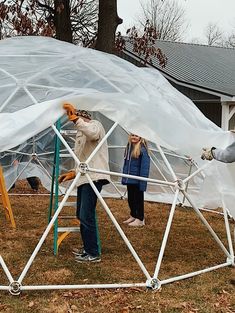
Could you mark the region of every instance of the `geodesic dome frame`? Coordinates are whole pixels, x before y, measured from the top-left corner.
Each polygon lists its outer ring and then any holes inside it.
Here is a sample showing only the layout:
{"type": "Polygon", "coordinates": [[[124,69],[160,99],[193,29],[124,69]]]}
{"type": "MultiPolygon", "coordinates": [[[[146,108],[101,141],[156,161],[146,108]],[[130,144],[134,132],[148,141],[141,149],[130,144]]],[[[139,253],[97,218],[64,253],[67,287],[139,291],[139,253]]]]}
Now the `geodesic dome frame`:
{"type": "MultiPolygon", "coordinates": [[[[223,132],[200,113],[189,100],[174,89],[159,73],[138,68],[116,57],[95,51],[81,48],[49,38],[32,37],[9,39],[0,43],[6,53],[1,55],[5,61],[0,66],[1,80],[5,82],[0,86],[1,90],[13,86],[13,93],[6,92],[2,94],[6,99],[1,99],[0,130],[0,151],[4,152],[13,148],[12,153],[20,153],[21,151],[14,148],[20,145],[51,127],[80,168],[80,171],[68,189],[58,209],[47,227],[35,249],[18,279],[15,281],[1,256],[0,260],[2,267],[9,281],[10,286],[0,286],[2,290],[9,290],[14,294],[18,294],[21,290],[73,288],[96,288],[142,286],[147,286],[155,289],[164,284],[196,275],[214,269],[234,264],[234,255],[227,213],[227,209],[233,214],[233,210],[227,205],[225,195],[231,195],[229,187],[234,187],[229,179],[228,170],[224,164],[217,165],[215,161],[202,165],[198,157],[201,146],[210,142],[224,145],[233,139],[232,134],[223,132]],[[157,168],[161,178],[151,177],[147,179],[138,177],[138,179],[147,181],[156,187],[161,185],[161,191],[155,198],[152,191],[152,200],[167,199],[162,196],[167,186],[173,195],[172,205],[161,248],[153,276],[148,271],[134,249],[103,198],[96,189],[89,176],[92,171],[101,172],[100,169],[89,168],[89,162],[100,147],[98,146],[86,161],[81,164],[72,150],[53,124],[63,115],[62,105],[64,101],[72,102],[78,109],[85,109],[101,114],[100,119],[105,124],[107,133],[105,139],[113,139],[110,144],[115,143],[116,149],[122,147],[122,138],[119,131],[114,137],[113,134],[117,128],[138,134],[152,142],[151,150],[153,156],[157,154],[158,165],[152,158],[153,168],[157,168]],[[145,276],[146,282],[127,284],[89,285],[24,286],[22,283],[32,263],[81,174],[86,175],[88,181],[96,193],[99,200],[145,276]],[[194,210],[224,253],[227,258],[226,262],[206,269],[176,277],[159,280],[159,273],[177,202],[180,194],[194,210]],[[201,200],[208,205],[208,200],[213,199],[219,203],[218,196],[214,197],[221,185],[226,187],[221,194],[225,225],[229,248],[227,249],[210,226],[198,208],[201,200]],[[182,161],[179,167],[179,172],[176,165],[179,159],[187,162],[187,171],[182,173],[182,161]],[[213,181],[215,190],[211,190],[211,184],[204,178],[208,175],[213,181]],[[198,203],[194,201],[200,194],[204,194],[198,203]],[[17,60],[14,68],[9,58],[17,60]],[[194,165],[192,172],[188,170],[190,162],[194,165]],[[4,141],[5,136],[9,138],[8,142],[4,141]],[[221,182],[221,171],[223,171],[223,179],[221,182]],[[158,168],[165,169],[163,174],[158,168]],[[23,94],[28,98],[25,102],[23,94]],[[121,142],[116,143],[117,137],[121,142]],[[25,65],[29,61],[29,68],[25,65]],[[195,158],[197,162],[190,161],[195,158]],[[18,105],[13,107],[14,102],[18,105]]],[[[109,173],[113,177],[130,176],[111,169],[109,173]]],[[[120,157],[116,159],[114,155],[111,159],[112,164],[120,163],[120,157]]]]}

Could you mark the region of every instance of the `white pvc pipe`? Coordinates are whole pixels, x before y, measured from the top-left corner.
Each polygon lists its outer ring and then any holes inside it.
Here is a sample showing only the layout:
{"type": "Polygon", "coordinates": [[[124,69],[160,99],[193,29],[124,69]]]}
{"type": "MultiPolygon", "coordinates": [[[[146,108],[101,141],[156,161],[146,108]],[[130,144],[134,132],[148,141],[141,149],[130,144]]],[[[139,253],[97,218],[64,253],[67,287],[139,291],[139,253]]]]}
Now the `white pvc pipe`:
{"type": "MultiPolygon", "coordinates": [[[[117,126],[118,124],[116,121],[104,137],[95,148],[89,156],[87,160],[86,159],[86,163],[89,163],[90,161],[100,148],[107,139],[111,134],[117,126]]],[[[58,130],[54,125],[50,126],[52,127],[54,131],[63,143],[64,145],[67,149],[75,161],[79,166],[80,162],[77,157],[76,155],[67,143],[66,141],[58,130]]]]}
{"type": "MultiPolygon", "coordinates": [[[[68,60],[67,57],[63,56],[60,56],[62,57],[57,60],[51,63],[51,66],[43,68],[43,66],[41,70],[37,71],[35,71],[35,73],[29,77],[27,78],[26,82],[27,84],[34,79],[39,76],[42,76],[42,74],[47,72],[50,73],[50,70],[55,68],[56,66],[60,66],[62,61],[66,61],[65,62],[68,60]]],[[[54,76],[51,76],[51,80],[54,80],[55,82],[54,76]]]]}
{"type": "MultiPolygon", "coordinates": [[[[191,161],[191,163],[189,169],[188,177],[189,176],[191,175],[192,165],[193,165],[191,161]]],[[[188,180],[185,185],[186,185],[185,190],[187,193],[189,182],[188,180]]],[[[185,196],[183,196],[182,205],[183,207],[185,200],[185,196]]]]}
{"type": "MultiPolygon", "coordinates": [[[[165,151],[164,150],[164,154],[167,155],[175,157],[181,159],[190,161],[191,159],[187,157],[181,155],[175,154],[165,151]]],[[[158,152],[159,154],[159,150],[153,148],[149,148],[150,151],[158,152]]]]}
{"type": "Polygon", "coordinates": [[[0,264],[1,264],[4,271],[10,283],[12,283],[14,280],[9,270],[8,271],[8,266],[7,268],[6,264],[1,255],[0,256],[0,264]]]}
{"type": "Polygon", "coordinates": [[[6,150],[6,152],[14,153],[22,155],[31,156],[31,154],[29,153],[27,153],[19,151],[14,150],[10,149],[12,150],[6,150]]]}
{"type": "Polygon", "coordinates": [[[51,178],[52,178],[52,177],[45,167],[44,166],[37,156],[36,155],[36,159],[39,164],[45,172],[48,177],[51,178]]]}
{"type": "Polygon", "coordinates": [[[18,193],[7,193],[11,196],[50,196],[50,193],[45,194],[47,193],[26,193],[22,194],[18,193]]]}
{"type": "MultiPolygon", "coordinates": [[[[165,181],[167,181],[167,180],[165,176],[160,169],[156,163],[150,155],[150,158],[152,162],[162,176],[165,181]]],[[[170,188],[173,194],[174,194],[175,191],[173,187],[171,186],[170,188]]],[[[151,153],[153,157],[157,159],[153,152],[150,150],[151,153]]],[[[179,201],[180,203],[180,199],[178,199],[179,201]]]]}
{"type": "Polygon", "coordinates": [[[80,162],[77,157],[76,155],[67,143],[58,130],[54,125],[51,126],[52,128],[59,138],[69,152],[75,161],[79,166],[80,162]]]}
{"type": "MultiPolygon", "coordinates": [[[[16,83],[17,81],[17,80],[15,76],[11,74],[7,71],[1,68],[0,71],[4,73],[8,76],[12,78],[16,83]]],[[[9,55],[6,56],[9,57],[9,55]]]]}
{"type": "Polygon", "coordinates": [[[160,268],[164,253],[166,245],[171,227],[175,211],[177,199],[178,198],[179,190],[176,190],[172,204],[168,220],[166,228],[162,242],[161,247],[158,258],[153,277],[154,278],[156,279],[158,276],[160,268]]]}
{"type": "MultiPolygon", "coordinates": [[[[52,178],[50,174],[42,163],[38,157],[37,153],[36,155],[36,159],[38,163],[41,167],[44,172],[45,172],[49,179],[53,179],[52,178]]],[[[59,186],[58,188],[61,194],[63,194],[61,187],[59,186]]]]}
{"type": "Polygon", "coordinates": [[[0,290],[4,290],[9,291],[9,286],[0,286],[0,290]]]}
{"type": "Polygon", "coordinates": [[[15,183],[18,179],[28,166],[31,162],[32,160],[32,158],[30,158],[30,159],[19,173],[15,179],[14,182],[15,183]]]}
{"type": "Polygon", "coordinates": [[[143,272],[147,279],[147,280],[151,279],[151,277],[148,272],[138,255],[131,244],[120,226],[113,215],[103,198],[97,189],[95,185],[88,174],[85,174],[91,186],[98,198],[105,210],[111,220],[116,228],[118,232],[129,249],[131,253],[135,259],[139,266],[143,272]]]}
{"type": "Polygon", "coordinates": [[[231,262],[228,262],[215,266],[201,270],[194,272],[189,273],[182,275],[167,279],[163,280],[161,280],[161,285],[162,285],[170,283],[181,280],[192,277],[198,275],[221,268],[232,265],[231,264],[231,262]]]}
{"type": "Polygon", "coordinates": [[[92,168],[88,168],[88,171],[91,172],[100,173],[110,175],[121,177],[124,177],[136,179],[138,180],[150,182],[164,185],[169,186],[175,186],[175,183],[171,182],[164,181],[148,178],[143,177],[139,176],[131,175],[120,173],[109,171],[101,170],[92,168]]]}
{"type": "Polygon", "coordinates": [[[152,155],[151,157],[150,155],[150,160],[151,160],[153,164],[159,172],[161,176],[162,176],[165,181],[167,181],[166,177],[165,176],[162,172],[158,165],[156,163],[153,159],[154,156],[155,158],[155,155],[150,151],[152,155]]]}
{"type": "Polygon", "coordinates": [[[106,81],[106,83],[113,87],[113,88],[119,92],[124,93],[124,91],[116,86],[116,85],[111,82],[103,75],[96,70],[91,66],[90,66],[85,62],[83,60],[82,64],[84,67],[84,65],[94,73],[101,78],[106,81]]]}
{"type": "Polygon", "coordinates": [[[113,145],[109,145],[108,148],[111,149],[123,149],[123,151],[126,147],[126,144],[125,146],[121,145],[123,146],[113,145]]]}
{"type": "Polygon", "coordinates": [[[229,249],[231,256],[230,256],[232,259],[234,264],[234,252],[232,240],[231,235],[229,224],[228,217],[228,211],[227,211],[225,203],[223,197],[222,200],[223,208],[225,224],[226,229],[227,237],[229,248],[229,249]]]}
{"type": "Polygon", "coordinates": [[[9,84],[5,85],[1,85],[0,88],[13,87],[15,87],[15,84],[9,84]]]}
{"type": "Polygon", "coordinates": [[[35,258],[43,243],[52,227],[56,220],[63,207],[69,196],[71,192],[74,188],[81,175],[79,172],[68,189],[65,195],[58,208],[55,212],[50,222],[46,228],[34,251],[31,256],[21,274],[18,280],[19,283],[21,284],[27,272],[35,258]]]}
{"type": "Polygon", "coordinates": [[[204,211],[210,213],[221,215],[225,215],[221,212],[219,212],[212,210],[214,209],[209,210],[211,209],[199,208],[200,211],[204,211]]]}
{"type": "Polygon", "coordinates": [[[115,122],[113,125],[105,135],[99,143],[92,152],[86,161],[87,165],[88,164],[100,148],[107,139],[118,125],[118,122],[115,122]]]}
{"type": "MultiPolygon", "coordinates": [[[[196,161],[191,160],[191,161],[196,168],[197,169],[199,169],[199,167],[197,163],[194,162],[196,161]]],[[[200,172],[201,176],[204,178],[205,178],[205,174],[202,172],[200,172]]]]}
{"type": "Polygon", "coordinates": [[[209,166],[209,163],[206,163],[206,164],[202,166],[202,167],[198,169],[189,176],[182,181],[185,183],[189,181],[189,180],[202,171],[207,167],[209,166]]]}
{"type": "Polygon", "coordinates": [[[34,285],[22,286],[21,288],[22,292],[24,290],[49,290],[68,289],[88,289],[115,288],[122,288],[141,287],[146,287],[146,283],[123,283],[117,284],[101,284],[81,285],[34,285]]]}
{"type": "Polygon", "coordinates": [[[37,154],[39,157],[49,155],[53,155],[54,153],[54,151],[50,151],[52,152],[38,153],[37,154]]]}
{"type": "Polygon", "coordinates": [[[195,211],[197,214],[209,231],[223,251],[228,258],[232,258],[231,257],[229,253],[219,238],[210,225],[200,211],[194,204],[190,197],[189,196],[186,192],[182,190],[182,191],[186,198],[192,206],[195,211]]]}
{"type": "Polygon", "coordinates": [[[174,171],[173,170],[163,151],[160,145],[158,144],[157,143],[157,147],[162,158],[164,162],[171,174],[175,182],[177,179],[177,178],[174,171]]]}
{"type": "Polygon", "coordinates": [[[110,181],[111,184],[119,195],[122,197],[124,196],[120,190],[118,188],[113,181],[110,181]]]}
{"type": "Polygon", "coordinates": [[[19,89],[19,87],[17,87],[13,92],[4,102],[1,106],[0,109],[0,111],[1,113],[4,108],[10,101],[15,95],[19,89]]]}
{"type": "Polygon", "coordinates": [[[27,83],[27,86],[30,87],[36,87],[40,89],[44,89],[44,88],[48,89],[57,90],[61,90],[70,92],[74,94],[76,90],[79,91],[79,89],[74,88],[70,88],[66,87],[68,88],[62,86],[58,87],[60,86],[57,87],[53,86],[47,86],[40,84],[41,85],[37,84],[27,83]]]}
{"type": "Polygon", "coordinates": [[[38,104],[38,102],[35,98],[28,90],[25,86],[23,88],[26,93],[34,103],[34,104],[38,104]]]}

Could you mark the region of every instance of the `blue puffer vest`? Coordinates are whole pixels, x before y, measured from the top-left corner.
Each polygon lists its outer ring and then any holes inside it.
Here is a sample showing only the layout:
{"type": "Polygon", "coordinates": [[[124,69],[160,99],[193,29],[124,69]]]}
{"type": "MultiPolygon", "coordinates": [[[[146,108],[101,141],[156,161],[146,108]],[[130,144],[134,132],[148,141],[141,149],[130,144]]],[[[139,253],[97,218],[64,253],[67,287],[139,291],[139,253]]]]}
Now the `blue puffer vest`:
{"type": "MultiPolygon", "coordinates": [[[[125,152],[124,159],[123,173],[126,174],[144,177],[148,177],[149,175],[150,162],[150,158],[146,149],[144,145],[141,146],[141,150],[140,155],[138,158],[133,158],[131,155],[132,148],[128,144],[125,152]]],[[[123,185],[134,184],[138,185],[140,191],[146,191],[147,186],[147,182],[146,181],[142,181],[135,179],[123,177],[122,179],[122,183],[123,185]]]]}

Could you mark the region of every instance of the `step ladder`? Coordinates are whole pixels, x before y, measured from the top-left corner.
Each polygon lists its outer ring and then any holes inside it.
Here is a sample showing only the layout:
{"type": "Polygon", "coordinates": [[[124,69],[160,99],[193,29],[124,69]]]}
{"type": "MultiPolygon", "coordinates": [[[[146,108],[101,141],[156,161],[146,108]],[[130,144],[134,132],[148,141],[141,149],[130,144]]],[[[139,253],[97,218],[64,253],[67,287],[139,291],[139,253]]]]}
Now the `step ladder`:
{"type": "MultiPolygon", "coordinates": [[[[70,154],[60,155],[60,141],[57,135],[55,138],[54,163],[52,177],[51,191],[50,196],[50,200],[48,218],[48,223],[50,222],[53,213],[55,213],[58,208],[60,203],[59,198],[59,186],[58,182],[60,161],[60,157],[71,157],[70,154]]],[[[75,221],[77,225],[79,222],[75,216],[68,215],[64,215],[60,214],[56,220],[54,224],[53,234],[54,236],[53,245],[53,249],[54,255],[57,255],[59,247],[65,238],[67,238],[71,233],[76,232],[80,232],[80,226],[78,225],[64,226],[60,225],[62,220],[75,221]]],[[[61,122],[59,119],[56,124],[56,128],[64,135],[75,135],[77,131],[71,130],[67,132],[61,129],[61,122]]],[[[75,212],[76,202],[66,202],[64,207],[73,207],[75,212]]]]}
{"type": "MultiPolygon", "coordinates": [[[[76,232],[80,232],[80,227],[79,225],[75,226],[61,226],[57,225],[57,232],[55,238],[58,240],[54,242],[58,244],[55,246],[54,244],[54,252],[56,248],[57,250],[58,253],[58,249],[63,240],[67,237],[72,233],[76,232]]],[[[59,222],[62,222],[62,220],[67,220],[65,221],[71,220],[76,221],[76,224],[80,224],[79,223],[76,217],[77,216],[67,215],[59,215],[58,220],[59,221],[58,223],[59,225],[59,222]]],[[[71,207],[75,208],[74,209],[75,211],[76,206],[76,202],[66,202],[64,206],[71,207]]],[[[60,202],[58,202],[58,207],[60,204],[60,202]]]]}
{"type": "Polygon", "coordinates": [[[13,228],[16,228],[16,224],[14,218],[13,213],[10,202],[8,193],[6,188],[5,181],[2,168],[0,165],[0,191],[2,203],[5,210],[6,218],[10,221],[13,228]]]}

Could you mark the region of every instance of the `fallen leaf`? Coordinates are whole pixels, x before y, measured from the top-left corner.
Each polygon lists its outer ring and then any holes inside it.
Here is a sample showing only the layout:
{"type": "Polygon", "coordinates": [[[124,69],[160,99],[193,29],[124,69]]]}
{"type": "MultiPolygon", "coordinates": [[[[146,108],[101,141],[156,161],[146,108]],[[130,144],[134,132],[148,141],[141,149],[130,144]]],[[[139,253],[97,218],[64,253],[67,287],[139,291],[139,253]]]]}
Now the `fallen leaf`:
{"type": "Polygon", "coordinates": [[[78,307],[75,305],[71,305],[71,309],[74,310],[78,310],[78,307]]]}
{"type": "Polygon", "coordinates": [[[30,301],[28,305],[29,308],[31,308],[35,305],[34,301],[30,301]]]}

